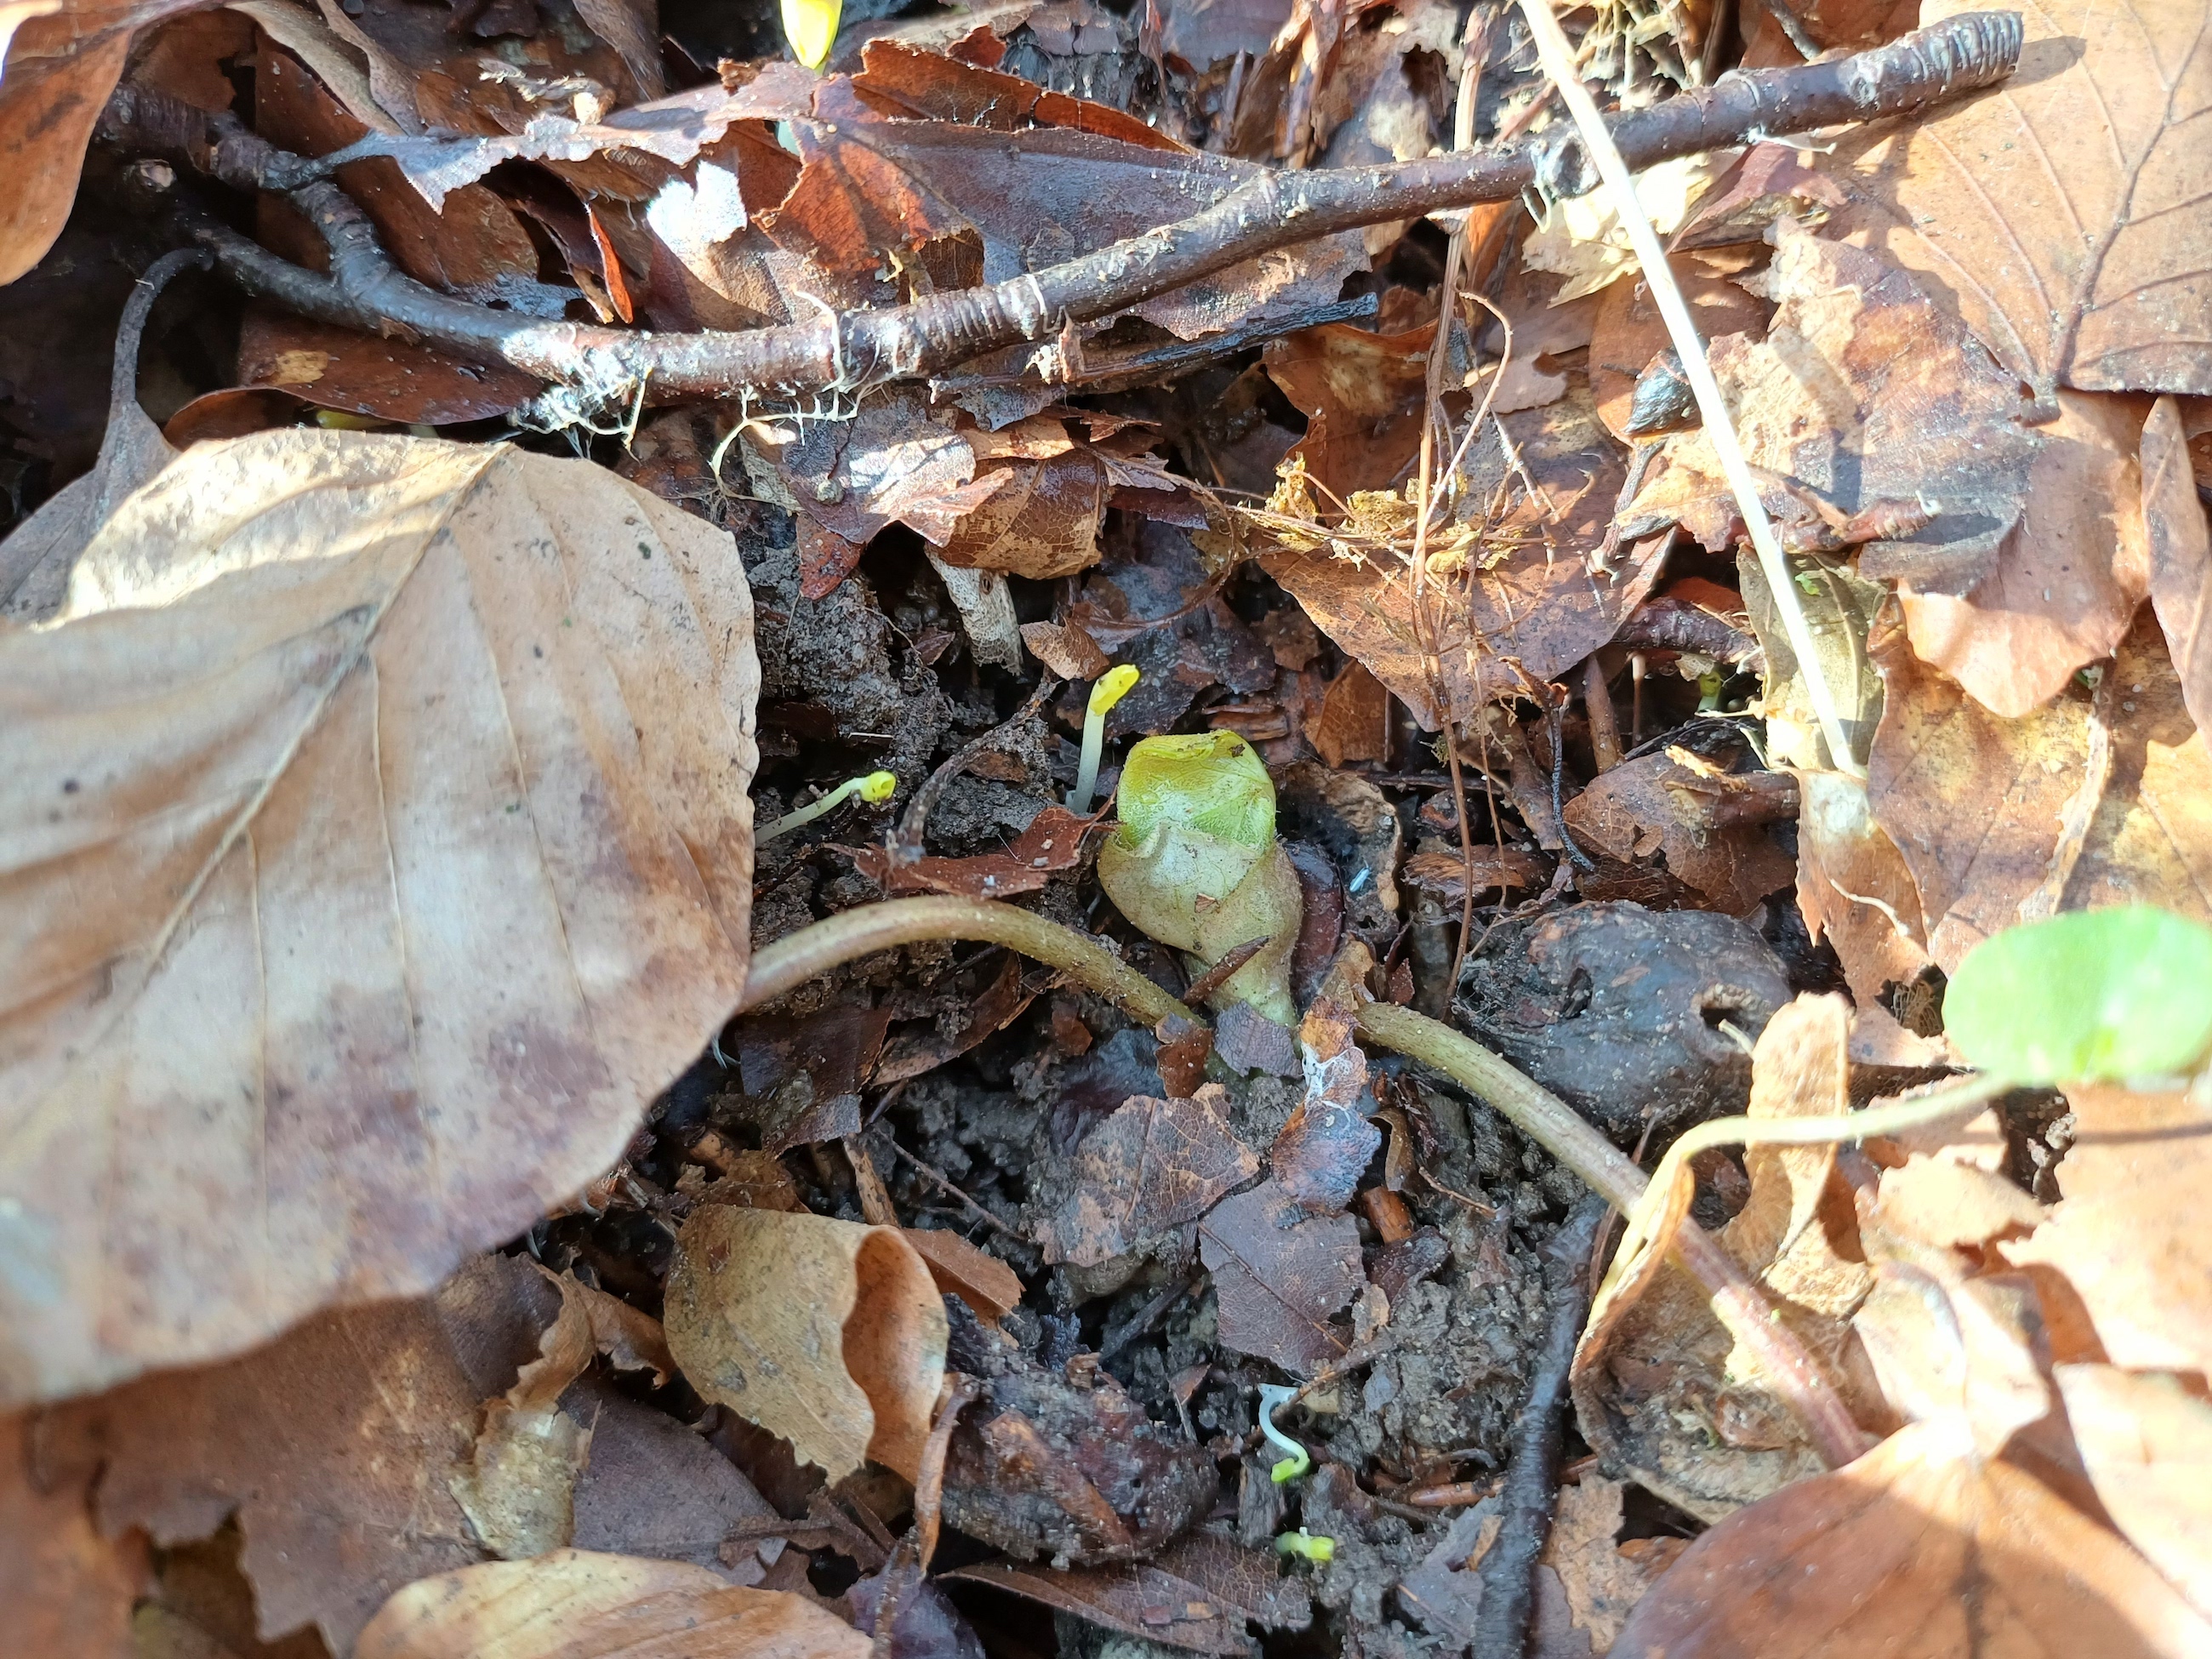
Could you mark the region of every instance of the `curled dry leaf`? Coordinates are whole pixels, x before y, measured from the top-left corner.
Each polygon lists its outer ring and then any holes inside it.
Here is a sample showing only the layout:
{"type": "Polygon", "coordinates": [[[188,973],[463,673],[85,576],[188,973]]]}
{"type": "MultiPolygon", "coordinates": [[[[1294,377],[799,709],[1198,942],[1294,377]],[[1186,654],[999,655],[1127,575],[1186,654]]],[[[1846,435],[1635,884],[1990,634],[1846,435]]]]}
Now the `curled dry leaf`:
{"type": "Polygon", "coordinates": [[[756,667],[746,586],[730,538],[596,467],[506,448],[292,429],[195,448],[125,503],[79,559],[59,626],[0,638],[0,690],[9,709],[0,769],[0,860],[11,873],[13,942],[3,965],[7,1231],[0,1391],[15,1400],[50,1397],[248,1347],[320,1306],[423,1291],[471,1250],[506,1238],[616,1160],[644,1107],[738,1000],[746,959],[756,667]]]}
{"type": "MultiPolygon", "coordinates": [[[[2196,126],[2212,93],[2212,42],[2198,8],[2166,0],[2130,0],[2110,8],[2087,0],[2061,0],[2026,11],[2021,72],[2000,87],[1899,127],[1876,124],[1850,135],[1821,167],[1852,198],[1836,211],[1830,228],[1873,246],[1918,273],[2008,370],[2047,399],[2057,388],[2212,393],[2207,250],[2212,248],[2212,156],[2196,126]]],[[[1973,8],[1974,0],[1929,0],[1918,19],[1923,27],[1973,8]]]]}
{"type": "Polygon", "coordinates": [[[592,1430],[560,1409],[560,1396],[591,1362],[595,1346],[590,1314],[581,1297],[563,1293],[559,1312],[540,1337],[538,1356],[522,1366],[513,1388],[486,1402],[469,1464],[455,1473],[449,1485],[488,1552],[505,1559],[527,1559],[569,1544],[574,1528],[574,1492],[578,1474],[590,1455],[592,1430]]]}
{"type": "Polygon", "coordinates": [[[359,1637],[354,1659],[598,1659],[617,1651],[629,1659],[866,1659],[870,1639],[801,1594],[734,1587],[709,1569],[685,1564],[563,1549],[530,1561],[489,1563],[421,1580],[393,1595],[359,1637]]]}
{"type": "Polygon", "coordinates": [[[1697,889],[1715,908],[1739,915],[1749,911],[1766,895],[1790,884],[1796,872],[1792,861],[1767,833],[1767,824],[1795,817],[1798,805],[1796,783],[1781,774],[1762,772],[1741,776],[1719,771],[1685,750],[1670,750],[1627,759],[1595,779],[1565,809],[1565,822],[1581,844],[1626,863],[1662,854],[1667,871],[1697,889]]]}
{"type": "Polygon", "coordinates": [[[1781,1652],[1820,1659],[1953,1659],[1957,1656],[2090,1653],[2115,1659],[2176,1659],[2205,1651],[2212,1632],[2125,1544],[2008,1463],[1982,1460],[1953,1423],[1911,1425],[1845,1468],[1804,1480],[1722,1522],[1695,1541],[1634,1611],[1612,1652],[1620,1659],[1761,1659],[1781,1652]]]}
{"type": "Polygon", "coordinates": [[[927,1265],[900,1231],[805,1214],[707,1206],[696,1211],[681,1231],[667,1283],[665,1319],[671,1352],[700,1395],[792,1441],[800,1457],[840,1479],[871,1458],[915,1479],[944,1372],[948,1332],[944,1306],[927,1265]]]}
{"type": "MultiPolygon", "coordinates": [[[[1822,1466],[1784,1401],[1749,1357],[1738,1352],[1698,1287],[1668,1261],[1631,1306],[1601,1296],[1584,1334],[1571,1382],[1584,1437],[1646,1486],[1702,1517],[1712,1521],[1819,1472],[1822,1466]],[[1683,1423],[1702,1423],[1705,1431],[1685,1436],[1683,1423]]],[[[1838,1204],[1833,1146],[1747,1149],[1750,1195],[1719,1240],[1765,1287],[1777,1313],[1834,1382],[1849,1384],[1842,1356],[1851,1316],[1870,1285],[1846,1201],[1838,1204]]],[[[1768,1020],[1754,1049],[1750,1115],[1758,1117],[1833,1115],[1848,1109],[1847,1008],[1840,997],[1800,996],[1768,1020]]]]}

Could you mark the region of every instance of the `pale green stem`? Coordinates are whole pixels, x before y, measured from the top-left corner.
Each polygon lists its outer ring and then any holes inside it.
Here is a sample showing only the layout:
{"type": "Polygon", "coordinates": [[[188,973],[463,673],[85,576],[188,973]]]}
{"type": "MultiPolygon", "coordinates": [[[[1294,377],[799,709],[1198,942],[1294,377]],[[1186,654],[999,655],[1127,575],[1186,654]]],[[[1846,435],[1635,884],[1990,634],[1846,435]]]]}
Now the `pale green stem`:
{"type": "Polygon", "coordinates": [[[1078,778],[1069,797],[1069,809],[1079,816],[1089,812],[1096,790],[1097,779],[1103,757],[1104,719],[1115,705],[1122,699],[1140,678],[1140,672],[1132,665],[1123,664],[1112,668],[1092,684],[1087,704],[1078,778]]]}
{"type": "Polygon", "coordinates": [[[1193,1012],[1092,939],[1057,923],[1006,903],[948,896],[897,899],[860,907],[790,933],[755,954],[738,1012],[757,1007],[843,963],[896,946],[927,941],[963,939],[999,944],[1060,969],[1153,1028],[1171,1017],[1203,1025],[1193,1012]]]}
{"type": "Polygon", "coordinates": [[[1635,195],[1632,178],[1577,70],[1573,52],[1552,10],[1553,0],[1519,0],[1540,62],[1562,99],[1635,249],[1649,291],[1672,338],[1703,418],[1704,428],[1747,527],[1837,769],[1863,779],[1865,768],[1851,746],[1784,554],[1716,377],[1659,238],[1635,195]]]}
{"type": "Polygon", "coordinates": [[[896,775],[888,771],[879,771],[848,781],[807,806],[783,816],[765,828],[756,832],[755,843],[757,847],[823,817],[855,793],[869,804],[878,804],[891,798],[896,788],[896,775]]]}

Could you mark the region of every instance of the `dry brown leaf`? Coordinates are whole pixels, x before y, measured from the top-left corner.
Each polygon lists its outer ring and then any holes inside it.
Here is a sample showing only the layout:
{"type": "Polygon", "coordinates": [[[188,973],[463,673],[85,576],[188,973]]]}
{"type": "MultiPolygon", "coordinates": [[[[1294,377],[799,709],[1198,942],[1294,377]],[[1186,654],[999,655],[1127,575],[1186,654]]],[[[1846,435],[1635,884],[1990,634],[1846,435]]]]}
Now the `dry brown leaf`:
{"type": "MultiPolygon", "coordinates": [[[[2079,667],[2111,653],[2124,635],[2149,586],[2136,454],[2144,410],[2140,398],[2062,392],[2056,420],[2034,430],[2042,441],[2033,458],[2018,520],[2005,536],[1986,578],[1952,592],[1905,581],[1899,590],[1915,653],[1954,678],[1992,713],[2023,716],[2059,694],[2079,667]]],[[[1863,565],[1870,574],[1905,574],[1908,559],[1869,557],[1863,565]]]]}
{"type": "Polygon", "coordinates": [[[599,1659],[617,1652],[628,1659],[866,1659],[870,1639],[800,1594],[733,1587],[709,1569],[685,1564],[563,1549],[531,1561],[489,1563],[423,1579],[396,1593],[362,1633],[353,1659],[599,1659]]]}
{"type": "Polygon", "coordinates": [[[840,1479],[871,1459],[915,1479],[944,1371],[949,1330],[940,1296],[927,1264],[897,1229],[863,1225],[811,1215],[707,1206],[696,1211],[681,1231],[666,1286],[665,1324],[671,1351],[698,1393],[791,1441],[800,1456],[840,1479]]]}
{"type": "Polygon", "coordinates": [[[2093,692],[2078,685],[2021,720],[2001,720],[1914,656],[1898,628],[1878,622],[1868,651],[1884,674],[1887,697],[1869,763],[1868,796],[1875,817],[1916,879],[1930,956],[1948,973],[1981,938],[2042,914],[2118,903],[2150,902],[2212,920],[2212,762],[2182,702],[2182,690],[2154,622],[2143,616],[2093,692]]]}
{"type": "MultiPolygon", "coordinates": [[[[1590,385],[1598,414],[1611,433],[1624,442],[1635,441],[1626,428],[1636,382],[1656,355],[1671,349],[1672,340],[1651,297],[1649,285],[1639,274],[1609,285],[1599,297],[1589,356],[1590,385]]],[[[1676,254],[1669,261],[1701,339],[1711,343],[1737,333],[1756,339],[1765,334],[1770,307],[1693,254],[1676,254]]]]}
{"type": "Polygon", "coordinates": [[[7,1211],[0,1392],[19,1401],[91,1389],[152,1368],[240,1352],[323,1305],[420,1292],[473,1249],[506,1238],[616,1161],[643,1109],[738,1000],[746,962],[756,667],[748,594],[730,538],[586,462],[392,436],[297,429],[196,447],[124,504],[79,560],[60,626],[0,636],[2,862],[9,872],[9,947],[0,963],[7,1211]]]}
{"type": "Polygon", "coordinates": [[[133,1603],[144,1590],[143,1540],[135,1534],[113,1543],[101,1536],[94,1525],[84,1477],[33,1479],[33,1419],[26,1413],[0,1419],[0,1607],[6,1609],[7,1638],[13,1650],[43,1659],[129,1659],[135,1652],[131,1634],[133,1603]]]}
{"type": "Polygon", "coordinates": [[[2183,1377],[2164,1373],[2131,1372],[2105,1365],[2074,1363],[2053,1368],[2080,1455],[2099,1497],[2121,1531],[2202,1613],[2212,1614],[2212,1516],[2204,1502],[2208,1479],[2212,1479],[2212,1406],[2183,1377]]]}
{"type": "Polygon", "coordinates": [[[1004,475],[1003,482],[962,521],[937,554],[944,562],[957,567],[992,570],[1040,580],[1073,574],[1099,562],[1098,533],[1112,489],[1103,459],[1085,447],[1038,459],[1019,459],[980,470],[976,483],[1004,475]]]}
{"type": "Polygon", "coordinates": [[[209,1535],[234,1514],[245,1540],[240,1565],[254,1588],[262,1634],[270,1638],[312,1622],[337,1654],[388,1595],[416,1577],[477,1561],[483,1553],[447,1483],[467,1462],[484,1399],[501,1392],[537,1354],[540,1334],[557,1305],[555,1292],[526,1261],[494,1255],[473,1261],[432,1297],[323,1313],[255,1353],[218,1365],[161,1374],[59,1410],[58,1437],[95,1449],[102,1462],[94,1508],[106,1534],[138,1526],[165,1544],[209,1535]]]}
{"type": "Polygon", "coordinates": [[[1689,1540],[1678,1539],[1639,1539],[1625,1547],[1614,1541],[1623,1522],[1625,1484],[1592,1472],[1559,1491],[1555,1516],[1540,1561],[1557,1574],[1574,1628],[1587,1633],[1590,1650],[1601,1655],[1608,1650],[1637,1603],[1689,1540]]]}
{"type": "Polygon", "coordinates": [[[1765,896],[1790,884],[1796,868],[1767,832],[1767,823],[1795,816],[1796,787],[1778,774],[1763,773],[1744,778],[1711,775],[1686,751],[1661,751],[1626,760],[1601,774],[1567,805],[1564,819],[1581,845],[1626,863],[1663,855],[1665,870],[1697,890],[1713,908],[1734,915],[1748,913],[1765,896]],[[1788,788],[1757,789],[1759,782],[1788,788]]]}
{"type": "Polygon", "coordinates": [[[1386,337],[1348,324],[1331,324],[1293,334],[1267,344],[1262,354],[1263,368],[1290,402],[1309,418],[1308,431],[1291,453],[1334,507],[1358,490],[1393,490],[1418,450],[1433,325],[1386,337]]]}
{"type": "MultiPolygon", "coordinates": [[[[1710,1521],[1819,1473],[1822,1466],[1787,1404],[1712,1314],[1705,1293],[1670,1262],[1635,1303],[1615,1314],[1601,1303],[1584,1336],[1571,1381],[1584,1437],[1646,1487],[1710,1521]]],[[[1844,1353],[1852,1315],[1870,1283],[1847,1200],[1838,1195],[1832,1146],[1746,1149],[1751,1194],[1719,1239],[1765,1288],[1777,1313],[1849,1400],[1856,1390],[1844,1353]]],[[[1802,995],[1768,1019],[1754,1049],[1750,1115],[1758,1117],[1833,1115],[1847,1109],[1847,1006],[1840,997],[1802,995]]]]}
{"type": "Polygon", "coordinates": [[[1800,772],[1797,896],[1811,939],[1832,945],[1861,1010],[1881,1006],[1885,994],[1919,980],[1929,963],[1917,887],[1893,842],[1871,813],[1865,781],[1838,772],[1800,772]]]}
{"type": "MultiPolygon", "coordinates": [[[[2212,35],[2190,0],[2056,0],[2024,12],[2026,42],[2018,72],[1999,88],[1903,125],[1873,124],[1846,138],[1822,168],[1854,198],[1834,216],[1831,229],[1877,248],[1922,276],[2011,372],[2047,399],[2059,385],[2090,390],[2212,393],[2212,285],[2204,256],[2212,245],[2212,154],[2197,125],[2212,94],[2212,35]]],[[[1973,9],[1974,0],[1926,0],[1918,20],[1924,26],[1973,9]]]]}
{"type": "MultiPolygon", "coordinates": [[[[1492,696],[1524,695],[1525,684],[1510,662],[1541,681],[1557,677],[1607,642],[1650,590],[1661,568],[1664,539],[1655,537],[1625,553],[1620,569],[1601,575],[1588,564],[1610,523],[1623,477],[1622,451],[1597,418],[1586,391],[1576,384],[1565,397],[1544,407],[1502,417],[1474,447],[1464,486],[1471,511],[1481,514],[1495,498],[1505,505],[1490,544],[1470,550],[1471,567],[1452,575],[1431,574],[1420,629],[1415,629],[1412,574],[1403,552],[1350,545],[1279,545],[1261,556],[1263,567],[1297,597],[1314,622],[1401,699],[1426,729],[1468,720],[1492,696]],[[1496,434],[1502,429],[1513,447],[1510,459],[1496,434]]],[[[1399,514],[1405,549],[1411,547],[1411,509],[1399,514]]]]}
{"type": "Polygon", "coordinates": [[[2203,1195],[2212,1177],[2212,1110],[2181,1094],[2136,1093],[2111,1087],[2082,1087],[2068,1091],[2076,1121],[2073,1145],[2057,1170],[2062,1199],[2049,1220],[2028,1239],[2004,1246],[2004,1255],[2014,1262],[2045,1264],[2063,1273],[2087,1310],[2106,1355],[2113,1364],[2131,1370],[2212,1372],[2212,1237],[2202,1222],[2203,1195]]]}
{"type": "Polygon", "coordinates": [[[988,1323],[1004,1316],[1020,1302],[1025,1290],[1018,1274],[1001,1260],[985,1252],[958,1234],[945,1229],[902,1229],[903,1235],[927,1266],[941,1292],[959,1297],[981,1319],[988,1323]]]}
{"type": "Polygon", "coordinates": [[[1113,1260],[1158,1232],[1197,1219],[1224,1194],[1258,1172],[1260,1160],[1229,1127],[1227,1094],[1218,1085],[1210,1085],[1188,1099],[1130,1098],[1085,1137],[1070,1164],[1074,1189],[1046,1221],[1041,1233],[1046,1261],[1089,1267],[1113,1260]]]}
{"type": "Polygon", "coordinates": [[[1354,660],[1330,683],[1323,696],[1319,716],[1306,729],[1315,750],[1331,768],[1339,768],[1349,761],[1381,760],[1388,749],[1389,692],[1362,664],[1354,660]]]}
{"type": "Polygon", "coordinates": [[[1215,1279],[1221,1344],[1232,1351],[1272,1360],[1295,1375],[1308,1376],[1347,1351],[1349,1340],[1331,1322],[1364,1285],[1358,1224],[1349,1214],[1311,1217],[1272,1179],[1218,1204],[1200,1225],[1200,1257],[1215,1279]]]}
{"type": "Polygon", "coordinates": [[[1635,1610],[1612,1653],[1622,1659],[1948,1659],[2096,1654],[2100,1659],[2177,1659],[2212,1650],[2212,1630],[2125,1545],[2010,1465],[1976,1456],[1971,1440],[1948,1422],[1910,1425],[1847,1468],[1801,1482],[1723,1521],[1696,1540],[1635,1610]]]}
{"type": "Polygon", "coordinates": [[[1087,682],[1103,676],[1111,665],[1110,660],[1090,634],[1079,626],[1047,623],[1024,623],[1019,630],[1025,647],[1053,673],[1070,681],[1087,682]]]}
{"type": "Polygon", "coordinates": [[[2140,470],[2152,602],[2169,646],[2187,708],[2200,732],[2212,728],[2212,528],[2194,476],[2185,424],[2175,398],[2158,398],[2142,431],[2140,470]]]}
{"type": "Polygon", "coordinates": [[[562,1295],[558,1314],[540,1336],[538,1356],[520,1368],[516,1382],[504,1395],[488,1401],[468,1464],[455,1471],[448,1485],[487,1552],[503,1559],[528,1559],[568,1545],[573,1539],[576,1479],[590,1456],[592,1429],[560,1409],[561,1395],[591,1363],[595,1346],[591,1314],[582,1297],[569,1289],[574,1280],[554,1280],[562,1295]]]}
{"type": "Polygon", "coordinates": [[[4,0],[0,10],[0,284],[12,283],[40,262],[59,234],[74,202],[86,147],[100,114],[119,80],[133,40],[143,27],[204,3],[205,0],[4,0]]]}

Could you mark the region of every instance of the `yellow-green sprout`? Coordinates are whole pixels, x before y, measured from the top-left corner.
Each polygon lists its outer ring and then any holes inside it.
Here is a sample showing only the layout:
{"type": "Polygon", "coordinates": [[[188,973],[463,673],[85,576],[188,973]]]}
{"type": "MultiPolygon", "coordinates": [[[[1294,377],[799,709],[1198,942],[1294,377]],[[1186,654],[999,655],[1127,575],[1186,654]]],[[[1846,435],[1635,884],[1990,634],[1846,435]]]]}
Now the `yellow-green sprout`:
{"type": "Polygon", "coordinates": [[[1295,868],[1274,836],[1274,787],[1256,753],[1235,732],[1216,732],[1195,735],[1148,738],[1135,744],[1124,764],[1118,795],[1120,823],[1100,851],[1098,874],[1107,894],[1131,922],[1159,942],[1191,954],[1202,970],[1255,939],[1267,942],[1216,990],[1211,1000],[1220,1009],[1242,1002],[1282,1024],[1297,1023],[1288,975],[1302,917],[1302,896],[1295,868]]]}
{"type": "Polygon", "coordinates": [[[1278,1536],[1276,1542],[1279,1552],[1286,1555],[1294,1555],[1316,1565],[1326,1565],[1333,1560],[1335,1548],[1334,1540],[1329,1535],[1311,1534],[1302,1526],[1295,1532],[1287,1532],[1278,1536]]]}
{"type": "Polygon", "coordinates": [[[1261,1407],[1259,1425],[1263,1436],[1289,1455],[1277,1461],[1271,1468],[1271,1481],[1280,1486],[1307,1474],[1312,1467],[1310,1453],[1304,1444],[1285,1434],[1273,1420],[1276,1411],[1293,1400],[1298,1391],[1286,1387],[1262,1384],[1257,1389],[1261,1407]]]}
{"type": "Polygon", "coordinates": [[[1078,814],[1088,813],[1096,792],[1096,782],[1103,755],[1104,718],[1142,678],[1135,665],[1125,664],[1113,667],[1092,684],[1087,704],[1078,778],[1069,797],[1070,810],[1078,814]]]}
{"type": "Polygon", "coordinates": [[[842,0],[781,0],[781,15],[785,34],[795,58],[806,67],[818,70],[824,64],[834,45],[841,19],[842,0]]]}
{"type": "Polygon", "coordinates": [[[896,775],[887,770],[879,770],[848,781],[810,805],[782,817],[756,834],[756,845],[763,844],[825,815],[844,801],[857,794],[866,804],[878,805],[891,799],[898,785],[896,775]]]}

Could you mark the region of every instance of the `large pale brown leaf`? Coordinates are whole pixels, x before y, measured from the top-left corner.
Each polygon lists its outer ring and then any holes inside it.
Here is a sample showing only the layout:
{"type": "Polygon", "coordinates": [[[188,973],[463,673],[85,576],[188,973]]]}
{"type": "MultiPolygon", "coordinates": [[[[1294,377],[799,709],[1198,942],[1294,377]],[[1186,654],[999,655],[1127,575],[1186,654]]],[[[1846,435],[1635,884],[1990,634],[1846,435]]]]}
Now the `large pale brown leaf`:
{"type": "Polygon", "coordinates": [[[0,1395],[24,1401],[100,1388],[149,1368],[233,1354],[323,1306],[427,1291],[471,1249],[504,1239],[615,1159],[647,1099],[685,1064],[737,999],[746,957],[756,665],[747,588],[729,538],[597,467],[496,447],[299,428],[198,447],[125,503],[82,556],[58,626],[0,635],[0,1395]]]}
{"type": "MultiPolygon", "coordinates": [[[[1835,228],[1918,271],[2014,374],[2047,398],[2057,387],[2212,393],[2212,31],[2199,0],[2048,0],[2021,9],[2027,39],[2018,72],[1997,88],[1921,119],[1871,128],[1844,143],[1826,169],[1855,198],[1836,214],[1835,228]]],[[[1925,0],[1922,24],[1973,9],[1977,0],[1925,0]]]]}
{"type": "Polygon", "coordinates": [[[2212,726],[2212,528],[2194,476],[2183,417],[2175,398],[2163,398],[2157,402],[2142,431],[2141,454],[2142,499],[2152,601],[2180,679],[2185,703],[2200,732],[2212,726]]]}
{"type": "Polygon", "coordinates": [[[424,1579],[395,1594],[361,1635],[355,1659],[599,1659],[618,1653],[627,1659],[866,1659],[870,1639],[799,1593],[735,1588],[703,1566],[564,1549],[526,1562],[489,1563],[424,1579]]]}

